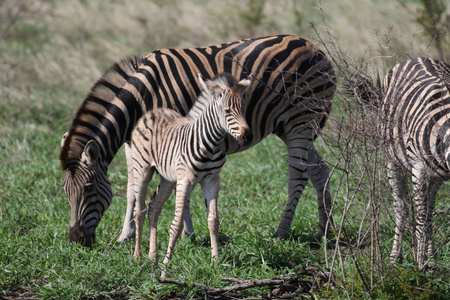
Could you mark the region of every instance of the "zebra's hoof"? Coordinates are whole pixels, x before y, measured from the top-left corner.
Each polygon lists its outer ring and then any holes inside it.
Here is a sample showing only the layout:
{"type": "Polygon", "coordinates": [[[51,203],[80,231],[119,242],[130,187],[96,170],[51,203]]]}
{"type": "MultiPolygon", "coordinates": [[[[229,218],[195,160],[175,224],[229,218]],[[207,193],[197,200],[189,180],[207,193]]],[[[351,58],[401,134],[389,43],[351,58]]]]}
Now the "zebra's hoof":
{"type": "Polygon", "coordinates": [[[194,242],[196,237],[195,232],[191,233],[187,232],[184,232],[184,237],[188,238],[192,241],[190,242],[194,242]]]}
{"type": "Polygon", "coordinates": [[[287,239],[290,235],[287,231],[278,231],[278,230],[270,237],[273,238],[287,239]]]}

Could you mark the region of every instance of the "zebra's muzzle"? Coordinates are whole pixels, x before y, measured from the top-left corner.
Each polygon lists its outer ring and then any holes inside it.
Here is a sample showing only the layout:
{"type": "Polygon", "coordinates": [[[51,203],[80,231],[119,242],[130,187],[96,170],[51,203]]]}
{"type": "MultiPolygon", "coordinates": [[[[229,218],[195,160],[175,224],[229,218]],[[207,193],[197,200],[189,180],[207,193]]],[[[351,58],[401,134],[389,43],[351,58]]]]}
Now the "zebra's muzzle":
{"type": "Polygon", "coordinates": [[[251,129],[248,127],[241,127],[241,132],[240,136],[237,140],[240,145],[242,146],[246,146],[250,144],[253,138],[253,135],[251,129]]]}
{"type": "Polygon", "coordinates": [[[85,234],[83,228],[78,226],[74,226],[69,229],[69,238],[70,242],[75,242],[87,247],[91,247],[93,242],[95,239],[95,232],[92,234],[85,234]]]}

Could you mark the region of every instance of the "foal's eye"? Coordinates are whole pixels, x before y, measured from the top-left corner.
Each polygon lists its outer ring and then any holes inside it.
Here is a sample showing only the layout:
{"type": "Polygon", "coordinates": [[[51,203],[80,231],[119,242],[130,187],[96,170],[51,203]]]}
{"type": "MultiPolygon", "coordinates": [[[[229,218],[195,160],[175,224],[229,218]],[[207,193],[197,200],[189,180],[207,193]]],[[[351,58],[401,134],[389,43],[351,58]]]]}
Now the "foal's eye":
{"type": "Polygon", "coordinates": [[[94,189],[94,184],[90,183],[89,183],[85,185],[84,188],[85,192],[89,193],[93,191],[94,189]]]}

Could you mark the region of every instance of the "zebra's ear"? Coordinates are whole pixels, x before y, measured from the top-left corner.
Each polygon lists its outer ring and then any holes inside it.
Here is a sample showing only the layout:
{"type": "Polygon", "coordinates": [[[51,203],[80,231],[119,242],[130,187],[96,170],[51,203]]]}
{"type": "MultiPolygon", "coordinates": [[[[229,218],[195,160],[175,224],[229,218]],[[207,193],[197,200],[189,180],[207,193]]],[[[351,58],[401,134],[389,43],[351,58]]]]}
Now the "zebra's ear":
{"type": "Polygon", "coordinates": [[[253,78],[251,74],[249,77],[240,81],[237,86],[236,91],[242,95],[247,91],[251,84],[253,78]]]}
{"type": "Polygon", "coordinates": [[[69,132],[66,132],[63,136],[61,140],[61,149],[64,145],[64,141],[65,142],[67,135],[68,137],[69,132]]]}
{"type": "Polygon", "coordinates": [[[100,154],[100,148],[96,141],[92,140],[90,140],[86,145],[83,152],[81,156],[81,161],[85,163],[85,164],[89,166],[93,166],[96,162],[97,161],[100,154]]]}

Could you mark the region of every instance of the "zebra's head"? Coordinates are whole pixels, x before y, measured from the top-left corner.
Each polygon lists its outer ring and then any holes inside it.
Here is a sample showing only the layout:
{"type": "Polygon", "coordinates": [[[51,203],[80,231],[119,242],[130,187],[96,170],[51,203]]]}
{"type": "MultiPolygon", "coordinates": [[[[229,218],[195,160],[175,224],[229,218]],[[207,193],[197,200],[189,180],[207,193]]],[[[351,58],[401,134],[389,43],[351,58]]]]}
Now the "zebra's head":
{"type": "MultiPolygon", "coordinates": [[[[78,242],[85,246],[90,247],[95,239],[95,231],[101,219],[104,212],[109,206],[111,202],[112,196],[111,186],[107,177],[107,168],[100,163],[100,149],[98,144],[95,140],[91,140],[86,143],[79,159],[72,159],[66,170],[66,175],[63,182],[63,187],[67,195],[71,211],[71,216],[69,234],[69,240],[72,242],[78,242]]],[[[65,135],[61,144],[64,145],[65,135]]]]}
{"type": "Polygon", "coordinates": [[[252,141],[252,132],[246,121],[246,106],[243,95],[251,85],[251,74],[248,79],[244,79],[238,82],[230,73],[221,73],[212,79],[206,81],[198,74],[199,81],[204,91],[215,101],[219,103],[223,113],[222,118],[223,126],[229,134],[235,138],[240,145],[246,145],[252,141]]]}

